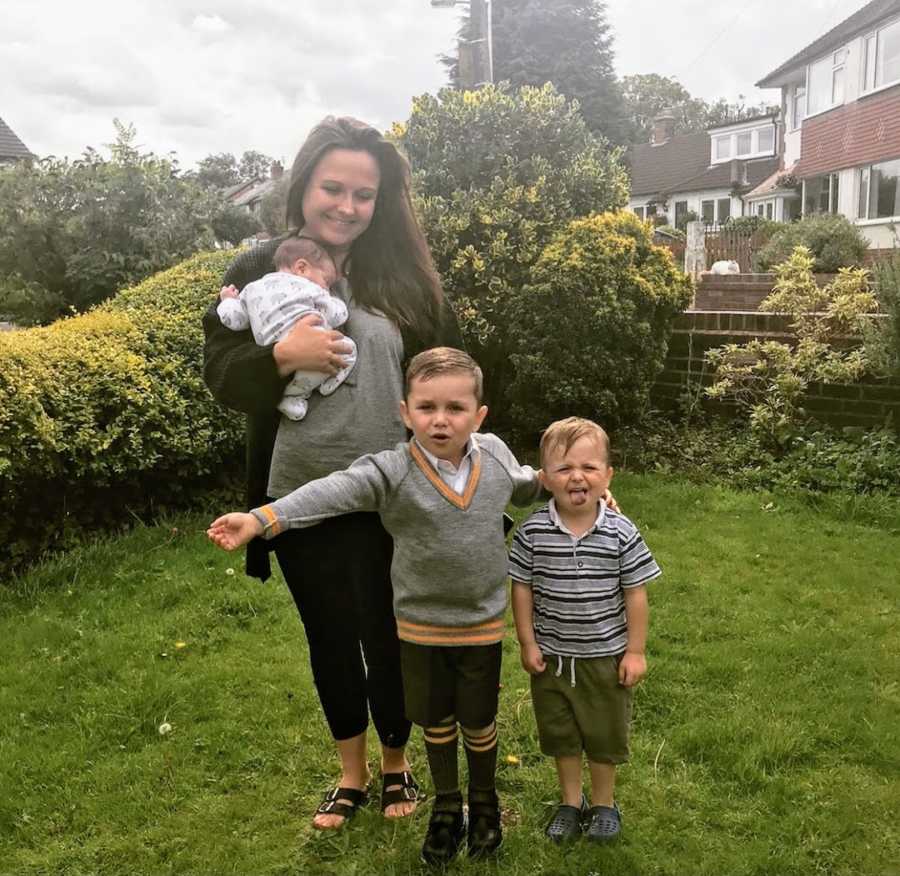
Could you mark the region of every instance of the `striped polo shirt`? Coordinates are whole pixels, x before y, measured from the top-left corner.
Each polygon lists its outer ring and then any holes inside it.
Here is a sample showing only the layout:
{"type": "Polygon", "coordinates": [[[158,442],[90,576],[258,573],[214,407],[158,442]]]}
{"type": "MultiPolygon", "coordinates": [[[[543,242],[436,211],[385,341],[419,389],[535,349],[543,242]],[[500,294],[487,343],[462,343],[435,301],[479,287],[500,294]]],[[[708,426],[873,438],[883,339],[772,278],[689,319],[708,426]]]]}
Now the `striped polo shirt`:
{"type": "Polygon", "coordinates": [[[509,573],[515,583],[532,587],[533,596],[533,622],[537,643],[545,655],[586,658],[624,653],[627,643],[627,628],[623,590],[645,584],[662,574],[635,525],[625,515],[609,510],[600,502],[598,516],[592,528],[578,538],[562,524],[552,500],[532,514],[516,531],[510,552],[509,573]]]}

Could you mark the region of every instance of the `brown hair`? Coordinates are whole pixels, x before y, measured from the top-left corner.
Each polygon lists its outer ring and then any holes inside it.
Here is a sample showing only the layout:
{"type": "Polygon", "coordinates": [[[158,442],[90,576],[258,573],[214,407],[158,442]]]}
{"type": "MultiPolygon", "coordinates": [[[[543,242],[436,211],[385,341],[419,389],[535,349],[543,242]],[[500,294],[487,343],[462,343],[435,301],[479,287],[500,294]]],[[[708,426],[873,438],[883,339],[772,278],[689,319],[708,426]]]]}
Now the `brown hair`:
{"type": "Polygon", "coordinates": [[[479,405],[482,401],[483,389],[483,377],[482,370],[468,354],[458,349],[447,347],[436,347],[417,354],[409,363],[406,373],[405,395],[408,396],[412,382],[417,379],[425,381],[440,375],[462,372],[471,375],[474,383],[474,394],[479,405]]]}
{"type": "Polygon", "coordinates": [[[318,267],[323,267],[326,262],[333,262],[331,255],[321,246],[311,239],[302,237],[292,236],[284,240],[277,248],[273,258],[274,264],[277,270],[291,267],[298,259],[302,259],[318,267]]]}
{"type": "Polygon", "coordinates": [[[570,417],[551,423],[543,433],[540,444],[540,454],[542,466],[546,457],[553,449],[562,448],[564,454],[568,452],[577,440],[588,435],[597,440],[602,449],[605,463],[609,463],[610,444],[608,436],[604,429],[596,423],[587,419],[576,417],[570,417]]]}
{"type": "Polygon", "coordinates": [[[434,338],[444,294],[423,233],[412,207],[409,164],[399,151],[374,128],[353,118],[328,116],[312,130],[298,152],[293,164],[286,211],[288,224],[296,234],[301,232],[305,222],[302,210],[303,195],[316,166],[326,153],[337,148],[368,152],[379,165],[380,181],[373,217],[369,226],[352,244],[345,272],[352,280],[354,298],[362,306],[379,310],[402,328],[409,328],[425,343],[434,338]]]}

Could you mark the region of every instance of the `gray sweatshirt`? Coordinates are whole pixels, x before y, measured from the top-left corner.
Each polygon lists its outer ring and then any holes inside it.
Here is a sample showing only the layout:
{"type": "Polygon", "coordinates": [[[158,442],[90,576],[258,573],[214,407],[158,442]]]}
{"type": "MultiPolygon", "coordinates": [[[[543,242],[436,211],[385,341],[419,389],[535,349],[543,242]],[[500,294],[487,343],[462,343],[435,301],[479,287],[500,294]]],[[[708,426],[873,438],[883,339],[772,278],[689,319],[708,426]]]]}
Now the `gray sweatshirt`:
{"type": "Polygon", "coordinates": [[[348,468],[307,484],[276,501],[252,512],[266,528],[266,539],[286,529],[313,525],[327,518],[356,511],[377,511],[394,541],[392,579],[399,638],[407,641],[432,645],[485,645],[502,640],[506,602],[507,552],[501,516],[509,502],[525,506],[537,500],[541,490],[535,470],[519,464],[505,443],[494,434],[472,435],[476,447],[468,481],[461,496],[448,486],[414,442],[398,444],[395,449],[361,457],[348,468]]]}

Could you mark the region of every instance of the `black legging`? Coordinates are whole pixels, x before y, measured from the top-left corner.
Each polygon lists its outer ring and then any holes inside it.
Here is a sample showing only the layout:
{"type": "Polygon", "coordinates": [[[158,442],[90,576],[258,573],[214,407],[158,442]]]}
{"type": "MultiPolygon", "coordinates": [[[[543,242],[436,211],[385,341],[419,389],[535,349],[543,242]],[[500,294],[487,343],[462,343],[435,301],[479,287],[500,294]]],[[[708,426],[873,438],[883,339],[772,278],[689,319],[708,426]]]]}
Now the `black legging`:
{"type": "Polygon", "coordinates": [[[405,717],[399,645],[393,611],[390,572],[393,544],[376,513],[356,513],[329,519],[313,527],[289,531],[277,537],[273,548],[306,630],[314,681],[333,737],[337,740],[350,739],[367,728],[369,708],[382,745],[396,748],[407,744],[411,726],[405,717]]]}

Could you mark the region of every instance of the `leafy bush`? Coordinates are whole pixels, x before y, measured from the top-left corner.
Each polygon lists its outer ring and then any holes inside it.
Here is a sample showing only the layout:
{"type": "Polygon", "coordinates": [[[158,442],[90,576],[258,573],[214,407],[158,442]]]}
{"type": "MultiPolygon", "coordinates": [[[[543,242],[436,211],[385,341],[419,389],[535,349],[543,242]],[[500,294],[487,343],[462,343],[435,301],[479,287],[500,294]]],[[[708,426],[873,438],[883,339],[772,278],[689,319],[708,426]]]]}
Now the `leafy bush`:
{"type": "Polygon", "coordinates": [[[673,316],[687,306],[692,294],[692,280],[674,265],[669,249],[653,245],[649,227],[630,212],[609,213],[572,221],[545,249],[532,272],[532,282],[511,296],[510,306],[517,317],[510,327],[516,375],[507,391],[517,429],[524,433],[534,432],[555,418],[571,415],[593,416],[612,426],[633,421],[645,410],[651,386],[664,363],[673,316]]]}
{"type": "Polygon", "coordinates": [[[49,158],[36,162],[22,162],[0,170],[0,275],[6,278],[0,293],[0,313],[10,313],[22,324],[46,323],[71,309],[82,311],[128,285],[175,264],[199,250],[212,248],[219,232],[219,239],[235,243],[246,235],[247,220],[237,216],[218,193],[205,191],[196,182],[183,178],[173,160],[139,152],[133,144],[135,129],[117,124],[118,136],[108,160],[91,148],[77,161],[49,158]]]}
{"type": "Polygon", "coordinates": [[[519,318],[520,299],[513,305],[513,295],[529,281],[531,268],[551,238],[572,219],[625,205],[628,181],[616,150],[610,150],[590,133],[575,104],[569,103],[548,84],[542,88],[485,87],[473,93],[448,89],[415,99],[409,123],[395,127],[394,135],[413,165],[418,209],[445,289],[457,309],[467,346],[485,370],[487,400],[499,412],[503,394],[512,379],[509,329],[519,318]]]}
{"type": "Polygon", "coordinates": [[[123,293],[88,314],[59,321],[51,326],[0,334],[0,491],[5,511],[0,528],[4,548],[0,572],[8,572],[49,547],[65,545],[72,534],[100,525],[114,524],[153,507],[175,506],[187,499],[200,482],[207,484],[242,445],[243,419],[227,413],[207,392],[201,372],[203,338],[200,319],[233,253],[202,254],[123,293]]]}
{"type": "Polygon", "coordinates": [[[723,228],[737,232],[754,233],[759,232],[761,237],[768,239],[777,231],[783,227],[783,223],[757,215],[748,216],[730,217],[723,223],[723,228]]]}
{"type": "Polygon", "coordinates": [[[878,494],[900,496],[900,437],[891,429],[864,430],[853,427],[838,429],[820,426],[799,433],[789,449],[783,454],[773,454],[770,448],[739,421],[714,420],[687,427],[657,418],[651,418],[614,436],[615,461],[633,470],[655,471],[698,480],[724,479],[732,486],[748,489],[771,489],[790,492],[871,496],[878,494]]]}
{"type": "Polygon", "coordinates": [[[813,214],[793,223],[781,224],[766,245],[753,256],[754,271],[770,271],[774,266],[788,259],[799,245],[809,249],[814,259],[814,271],[820,273],[836,273],[839,268],[858,266],[862,263],[869,244],[856,226],[843,216],[830,214],[813,214]]]}
{"type": "Polygon", "coordinates": [[[869,336],[867,347],[868,353],[876,367],[881,373],[900,375],[900,250],[888,260],[880,262],[874,267],[874,287],[880,311],[884,315],[877,330],[869,336]]]}
{"type": "Polygon", "coordinates": [[[772,292],[759,306],[762,311],[786,314],[791,317],[791,329],[798,340],[793,344],[756,338],[744,344],[729,344],[706,352],[706,359],[715,371],[715,382],[706,392],[712,398],[733,400],[749,414],[751,429],[775,447],[783,447],[791,441],[806,416],[801,403],[810,383],[854,383],[872,370],[861,340],[870,332],[877,303],[869,288],[868,273],[865,269],[841,268],[838,277],[826,287],[820,289],[812,275],[813,256],[806,247],[797,247],[788,260],[774,267],[777,278],[772,292]]]}

